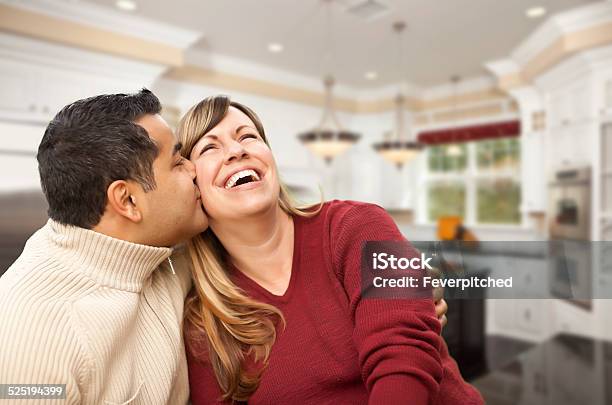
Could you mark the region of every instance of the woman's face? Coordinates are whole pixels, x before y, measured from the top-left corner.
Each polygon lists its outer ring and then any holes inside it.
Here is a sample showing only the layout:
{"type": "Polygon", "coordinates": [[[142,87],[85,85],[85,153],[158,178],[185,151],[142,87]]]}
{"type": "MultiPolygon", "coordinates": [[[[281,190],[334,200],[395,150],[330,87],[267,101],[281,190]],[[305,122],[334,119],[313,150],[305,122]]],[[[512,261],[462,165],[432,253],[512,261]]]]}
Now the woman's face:
{"type": "Polygon", "coordinates": [[[211,220],[211,227],[217,221],[225,219],[240,219],[269,210],[277,204],[280,190],[276,167],[271,151],[249,117],[237,108],[231,106],[221,122],[202,136],[192,149],[190,157],[196,168],[196,182],[200,190],[204,207],[211,220]]]}

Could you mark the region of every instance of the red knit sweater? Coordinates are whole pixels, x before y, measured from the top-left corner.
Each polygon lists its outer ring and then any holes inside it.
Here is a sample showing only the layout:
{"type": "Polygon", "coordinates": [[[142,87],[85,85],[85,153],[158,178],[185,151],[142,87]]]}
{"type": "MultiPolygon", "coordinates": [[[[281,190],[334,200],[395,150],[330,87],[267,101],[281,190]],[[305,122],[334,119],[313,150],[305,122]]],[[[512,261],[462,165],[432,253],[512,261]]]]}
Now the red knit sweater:
{"type": "MultiPolygon", "coordinates": [[[[274,305],[283,312],[286,322],[285,330],[280,329],[259,388],[249,400],[249,404],[385,404],[408,404],[415,405],[438,404],[484,404],[480,394],[462,379],[455,362],[449,357],[446,346],[440,336],[440,325],[431,299],[361,299],[360,288],[361,245],[363,241],[404,240],[393,221],[383,209],[375,205],[348,201],[333,201],[325,204],[320,213],[312,218],[294,217],[295,236],[292,273],[287,291],[280,297],[272,294],[238,271],[234,271],[233,281],[253,298],[274,305]]],[[[190,390],[193,404],[218,404],[221,392],[207,359],[195,358],[188,349],[190,390]]]]}

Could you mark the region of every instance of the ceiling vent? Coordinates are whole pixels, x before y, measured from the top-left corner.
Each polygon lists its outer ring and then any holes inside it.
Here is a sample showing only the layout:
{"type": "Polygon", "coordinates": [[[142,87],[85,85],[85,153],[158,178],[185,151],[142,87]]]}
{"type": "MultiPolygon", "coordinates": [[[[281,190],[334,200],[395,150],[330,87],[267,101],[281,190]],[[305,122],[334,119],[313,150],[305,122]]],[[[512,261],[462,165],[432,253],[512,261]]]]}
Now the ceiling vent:
{"type": "Polygon", "coordinates": [[[386,14],[390,11],[389,7],[375,0],[359,0],[349,5],[346,9],[348,13],[367,21],[371,21],[380,17],[386,14]]]}

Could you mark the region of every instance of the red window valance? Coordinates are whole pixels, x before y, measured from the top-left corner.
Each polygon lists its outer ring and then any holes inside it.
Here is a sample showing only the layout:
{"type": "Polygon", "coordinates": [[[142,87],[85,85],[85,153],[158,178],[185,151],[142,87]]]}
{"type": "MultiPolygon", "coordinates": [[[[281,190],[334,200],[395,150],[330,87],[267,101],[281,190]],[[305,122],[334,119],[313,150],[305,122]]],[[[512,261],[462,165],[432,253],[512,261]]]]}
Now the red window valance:
{"type": "Polygon", "coordinates": [[[418,141],[427,144],[437,144],[465,142],[506,137],[519,137],[521,129],[520,121],[519,120],[508,121],[475,125],[469,126],[431,130],[422,132],[418,134],[418,141]]]}

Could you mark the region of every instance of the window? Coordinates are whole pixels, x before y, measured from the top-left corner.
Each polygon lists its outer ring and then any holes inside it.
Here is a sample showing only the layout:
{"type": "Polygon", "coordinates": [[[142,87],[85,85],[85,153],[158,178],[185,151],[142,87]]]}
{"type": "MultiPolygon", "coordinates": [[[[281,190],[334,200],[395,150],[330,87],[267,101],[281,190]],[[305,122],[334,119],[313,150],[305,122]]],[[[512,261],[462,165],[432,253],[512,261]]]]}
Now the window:
{"type": "Polygon", "coordinates": [[[513,137],[453,144],[436,145],[427,148],[426,203],[426,217],[429,222],[436,222],[442,216],[460,216],[466,223],[495,224],[521,224],[520,208],[521,193],[519,176],[520,160],[520,138],[513,137]]]}
{"type": "Polygon", "coordinates": [[[477,223],[495,223],[520,224],[520,214],[519,210],[520,202],[520,187],[518,183],[511,180],[500,179],[492,181],[482,180],[478,181],[477,194],[477,223]]]}
{"type": "Polygon", "coordinates": [[[442,216],[458,216],[464,218],[465,216],[465,202],[466,192],[464,184],[457,182],[433,182],[428,188],[428,217],[431,219],[436,219],[442,216]]]}
{"type": "Polygon", "coordinates": [[[477,166],[479,170],[491,170],[495,171],[508,169],[513,170],[518,168],[519,162],[520,145],[517,138],[506,138],[504,139],[488,140],[476,142],[477,166]]]}
{"type": "Polygon", "coordinates": [[[467,167],[467,148],[465,144],[451,144],[445,145],[433,146],[429,148],[429,170],[435,172],[463,172],[467,167]]]}

